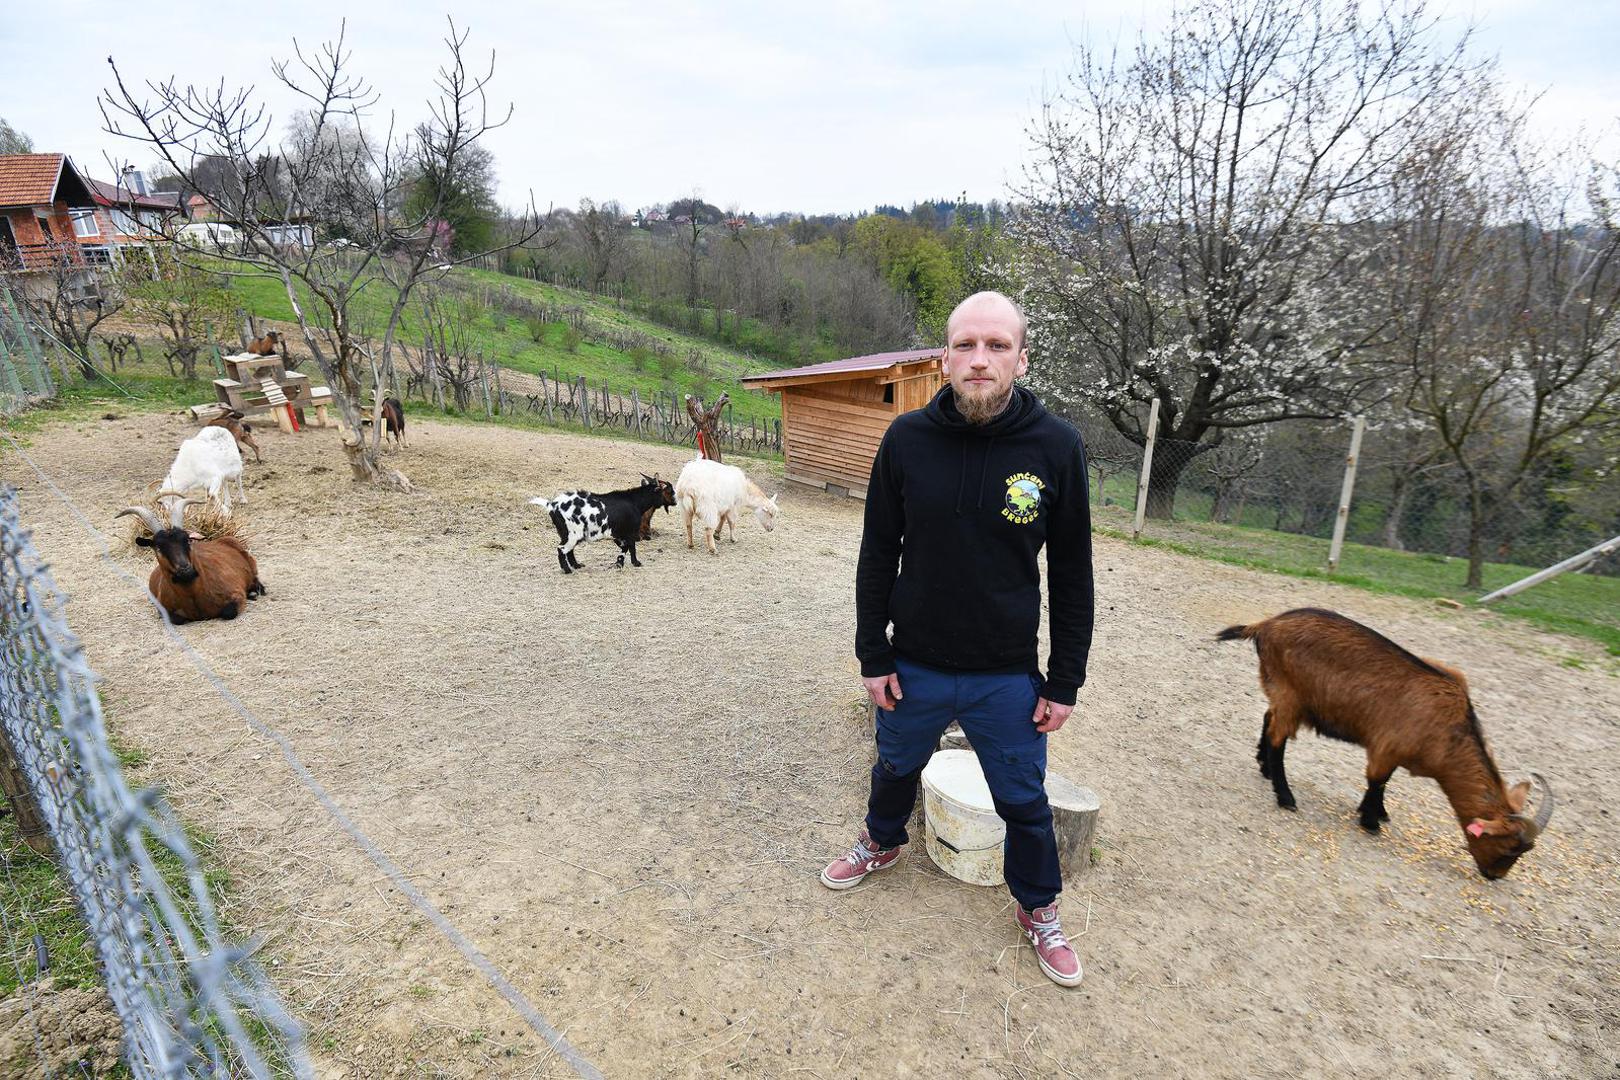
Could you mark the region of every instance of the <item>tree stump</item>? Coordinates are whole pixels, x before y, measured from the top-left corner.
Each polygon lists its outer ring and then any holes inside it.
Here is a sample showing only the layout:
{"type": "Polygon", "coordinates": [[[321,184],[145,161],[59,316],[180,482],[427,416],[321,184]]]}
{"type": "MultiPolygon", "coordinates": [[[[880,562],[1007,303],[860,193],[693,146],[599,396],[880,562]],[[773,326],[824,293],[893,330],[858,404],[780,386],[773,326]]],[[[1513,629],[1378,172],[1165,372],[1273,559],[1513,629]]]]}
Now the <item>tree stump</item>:
{"type": "Polygon", "coordinates": [[[1101,802],[1094,792],[1055,773],[1048,772],[1045,785],[1053,816],[1060,864],[1065,880],[1081,875],[1091,866],[1090,853],[1093,846],[1101,802]]]}
{"type": "MultiPolygon", "coordinates": [[[[1093,791],[1053,772],[1048,772],[1045,787],[1052,811],[1060,864],[1065,881],[1079,876],[1089,870],[1101,801],[1093,791]]],[[[937,750],[963,749],[972,752],[971,745],[960,727],[953,722],[941,736],[937,750]]],[[[912,841],[920,841],[924,835],[925,801],[919,784],[918,796],[907,826],[912,841]]],[[[873,738],[870,765],[877,763],[876,739],[876,706],[869,702],[867,710],[873,738]]]]}

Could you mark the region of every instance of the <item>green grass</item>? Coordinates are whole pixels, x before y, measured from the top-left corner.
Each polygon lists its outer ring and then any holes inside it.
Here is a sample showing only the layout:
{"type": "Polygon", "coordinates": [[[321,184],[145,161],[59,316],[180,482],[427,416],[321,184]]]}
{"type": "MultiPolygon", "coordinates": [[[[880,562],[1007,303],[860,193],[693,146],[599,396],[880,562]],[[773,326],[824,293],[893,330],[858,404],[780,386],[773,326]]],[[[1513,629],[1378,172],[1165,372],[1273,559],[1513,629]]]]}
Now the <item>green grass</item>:
{"type": "MultiPolygon", "coordinates": [[[[1376,592],[1431,599],[1447,598],[1470,604],[1485,594],[1536,572],[1540,567],[1488,562],[1484,566],[1482,591],[1465,588],[1467,560],[1346,542],[1337,573],[1326,570],[1329,542],[1315,537],[1247,527],[1182,520],[1170,522],[1149,519],[1144,528],[1143,543],[1235,565],[1352,586],[1376,592]]],[[[1491,603],[1489,610],[1527,620],[1541,628],[1601,642],[1612,655],[1620,656],[1620,578],[1567,574],[1508,598],[1491,603]]],[[[1132,510],[1124,506],[1108,506],[1093,510],[1098,532],[1125,539],[1131,536],[1132,510]]]]}
{"type": "MultiPolygon", "coordinates": [[[[560,323],[547,324],[541,341],[535,342],[524,322],[507,315],[504,329],[498,327],[499,313],[486,305],[468,329],[471,346],[504,367],[546,376],[585,377],[594,389],[606,382],[613,391],[627,396],[633,388],[645,399],[661,389],[681,394],[697,391],[710,398],[725,390],[731,395],[733,420],[780,419],[780,406],[776,395],[741,388],[742,375],[782,366],[715,345],[702,337],[675,331],[585,293],[494,272],[461,268],[452,273],[461,286],[510,291],[514,296],[551,305],[581,307],[593,323],[620,330],[638,332],[666,343],[682,363],[666,380],[655,359],[636,372],[630,353],[606,345],[583,340],[574,352],[565,347],[565,327],[560,323]],[[701,354],[709,375],[689,371],[685,360],[693,349],[701,354]]],[[[244,307],[259,317],[291,322],[293,311],[280,281],[267,278],[234,278],[231,288],[244,307]]],[[[386,325],[391,299],[384,282],[374,278],[353,301],[352,318],[369,334],[380,337],[386,325]]],[[[399,339],[413,349],[419,349],[423,332],[419,304],[414,302],[403,317],[399,339]]]]}
{"type": "Polygon", "coordinates": [[[111,375],[112,383],[100,379],[86,383],[76,371],[71,382],[60,384],[57,397],[4,421],[4,429],[14,435],[25,436],[49,424],[93,420],[110,413],[120,414],[179,409],[215,398],[214,388],[208,380],[214,377],[211,371],[195,380],[186,380],[169,375],[159,363],[153,361],[144,366],[127,365],[111,375]]]}

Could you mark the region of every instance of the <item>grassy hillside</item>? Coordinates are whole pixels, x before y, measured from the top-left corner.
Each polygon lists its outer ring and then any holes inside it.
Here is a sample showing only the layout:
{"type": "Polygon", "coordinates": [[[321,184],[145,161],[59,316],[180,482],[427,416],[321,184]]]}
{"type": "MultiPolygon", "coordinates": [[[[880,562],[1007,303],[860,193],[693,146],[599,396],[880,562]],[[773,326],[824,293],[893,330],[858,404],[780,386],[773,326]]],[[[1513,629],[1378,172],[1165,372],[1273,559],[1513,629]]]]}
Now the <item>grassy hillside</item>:
{"type": "MultiPolygon", "coordinates": [[[[469,300],[475,315],[467,329],[473,346],[506,368],[564,378],[585,376],[594,389],[606,382],[613,391],[626,395],[634,388],[644,397],[660,390],[711,397],[723,390],[731,394],[733,417],[742,421],[779,419],[780,407],[776,396],[741,388],[742,375],[781,366],[727,349],[699,337],[666,328],[585,293],[491,272],[463,268],[450,272],[448,284],[469,300]],[[551,309],[578,307],[587,319],[587,330],[570,350],[570,328],[562,320],[546,323],[537,342],[524,322],[503,310],[502,300],[540,303],[551,309]],[[622,346],[614,339],[638,337],[661,343],[669,354],[662,358],[622,346]],[[694,354],[701,359],[696,366],[690,362],[694,354]]],[[[291,322],[293,310],[279,281],[267,279],[235,279],[232,288],[244,308],[262,318],[291,322]]],[[[386,283],[374,278],[357,297],[352,314],[367,333],[380,337],[392,302],[386,283]]],[[[414,302],[406,314],[400,340],[419,349],[423,334],[421,304],[414,302]]]]}

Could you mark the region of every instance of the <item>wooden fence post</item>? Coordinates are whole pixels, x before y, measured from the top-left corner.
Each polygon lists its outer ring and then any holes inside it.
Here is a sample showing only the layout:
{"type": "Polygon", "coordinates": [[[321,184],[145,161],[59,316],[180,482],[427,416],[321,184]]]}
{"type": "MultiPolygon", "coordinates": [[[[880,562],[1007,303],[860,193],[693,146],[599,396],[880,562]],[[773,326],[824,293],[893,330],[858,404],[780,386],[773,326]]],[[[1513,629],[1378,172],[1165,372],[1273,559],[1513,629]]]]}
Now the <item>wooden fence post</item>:
{"type": "Polygon", "coordinates": [[[1146,504],[1149,491],[1151,470],[1157,431],[1160,402],[1156,396],[1151,402],[1149,422],[1144,449],[1144,456],[1139,479],[1138,496],[1132,536],[1133,540],[1138,539],[1143,531],[1146,504]]]}
{"type": "Polygon", "coordinates": [[[1343,484],[1329,552],[1328,565],[1329,572],[1336,572],[1339,565],[1358,464],[1359,452],[1365,424],[1364,416],[1359,415],[1355,417],[1343,484]]]}
{"type": "Polygon", "coordinates": [[[631,402],[633,413],[633,430],[638,435],[642,435],[642,423],[641,408],[638,393],[636,388],[632,387],[631,392],[631,402]]]}
{"type": "Polygon", "coordinates": [[[34,796],[10,743],[4,732],[0,729],[0,789],[8,799],[20,835],[30,849],[41,855],[51,854],[52,846],[47,827],[34,796]]]}

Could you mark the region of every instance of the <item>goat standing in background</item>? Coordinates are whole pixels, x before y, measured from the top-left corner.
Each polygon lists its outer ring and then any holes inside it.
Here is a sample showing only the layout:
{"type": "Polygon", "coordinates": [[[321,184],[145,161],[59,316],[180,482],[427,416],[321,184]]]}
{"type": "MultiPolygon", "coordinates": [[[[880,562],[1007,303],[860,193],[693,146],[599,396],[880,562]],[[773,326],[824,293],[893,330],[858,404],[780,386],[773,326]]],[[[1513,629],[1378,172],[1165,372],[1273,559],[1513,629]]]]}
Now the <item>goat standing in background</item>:
{"type": "Polygon", "coordinates": [[[642,486],[659,488],[662,493],[660,505],[651,507],[644,511],[641,519],[638,536],[638,540],[648,540],[652,538],[652,517],[661,506],[666,514],[676,503],[673,487],[669,483],[664,481],[656,473],[650,476],[642,474],[642,486]]]}
{"type": "Polygon", "coordinates": [[[252,428],[245,420],[244,414],[235,410],[231,410],[208,422],[204,427],[219,427],[231,432],[237,444],[239,452],[251,447],[255,455],[256,463],[262,463],[262,456],[258,445],[252,434],[252,428]]]}
{"type": "Polygon", "coordinates": [[[768,496],[738,468],[699,457],[687,463],[675,482],[675,495],[682,509],[689,550],[695,547],[693,524],[695,519],[701,522],[707,549],[712,554],[718,554],[715,539],[723,525],[730,527],[731,540],[735,543],[735,517],[746,510],[752,510],[762,528],[768,532],[775,528],[779,511],[776,495],[768,496]]]}
{"type": "Polygon", "coordinates": [[[620,550],[616,565],[622,570],[627,553],[632,566],[641,567],[636,551],[643,514],[662,505],[673,505],[674,496],[670,482],[658,480],[629,489],[599,494],[577,490],[561,492],[554,500],[533,497],[527,501],[547,511],[559,535],[557,554],[560,567],[566,575],[581,567],[573,551],[579,544],[610,535],[620,550]]]}
{"type": "Polygon", "coordinates": [[[231,509],[229,481],[235,478],[239,497],[246,503],[242,479],[243,464],[234,433],[225,427],[205,426],[196,434],[182,443],[168,472],[160,485],[161,490],[176,498],[200,487],[219,503],[222,512],[229,517],[231,509]]]}
{"type": "Polygon", "coordinates": [[[1480,873],[1490,879],[1504,877],[1548,825],[1555,804],[1550,785],[1536,773],[1544,793],[1534,818],[1523,812],[1531,786],[1529,780],[1507,787],[1489,752],[1462,673],[1413,654],[1369,628],[1334,612],[1308,608],[1288,611],[1257,623],[1229,627],[1217,634],[1217,641],[1254,640],[1259,660],[1261,686],[1269,701],[1256,754],[1262,775],[1271,780],[1279,807],[1297,808],[1284,769],[1284,747],[1301,726],[1366,748],[1367,791],[1359,807],[1361,827],[1375,833],[1388,818],[1384,805],[1384,788],[1396,768],[1437,780],[1450,802],[1480,873]]]}

